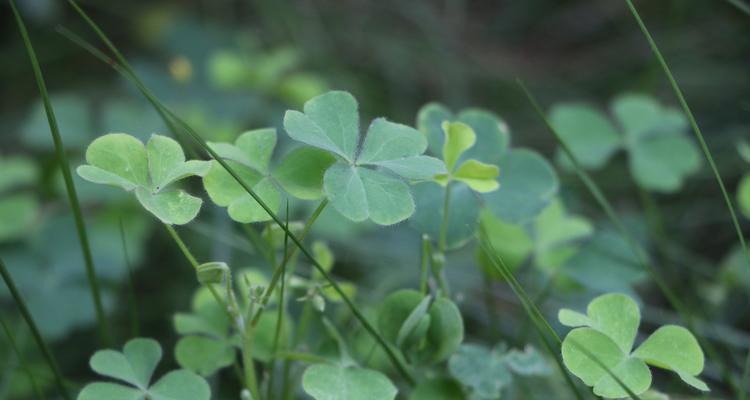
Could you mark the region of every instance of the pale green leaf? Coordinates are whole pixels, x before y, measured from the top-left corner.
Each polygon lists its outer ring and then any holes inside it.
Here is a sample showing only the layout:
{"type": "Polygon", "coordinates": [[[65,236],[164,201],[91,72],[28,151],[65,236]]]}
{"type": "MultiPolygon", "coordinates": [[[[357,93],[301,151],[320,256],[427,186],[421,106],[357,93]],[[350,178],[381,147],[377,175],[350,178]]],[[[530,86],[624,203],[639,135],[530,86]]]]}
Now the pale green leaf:
{"type": "Polygon", "coordinates": [[[479,109],[465,109],[460,112],[457,117],[457,121],[461,122],[471,127],[476,135],[476,141],[478,144],[467,150],[462,157],[464,159],[475,159],[485,163],[495,164],[499,161],[508,149],[510,145],[510,134],[507,123],[491,112],[479,109]]]}
{"type": "Polygon", "coordinates": [[[284,126],[290,136],[294,139],[312,146],[333,152],[350,162],[354,160],[359,138],[359,119],[357,102],[351,94],[341,91],[331,91],[316,97],[306,102],[304,106],[304,113],[291,110],[287,112],[284,118],[284,126]]]}
{"type": "Polygon", "coordinates": [[[255,169],[262,174],[267,174],[269,170],[270,161],[277,142],[277,134],[275,128],[264,128],[245,132],[238,137],[234,144],[247,156],[250,163],[249,166],[255,169]]]}
{"type": "Polygon", "coordinates": [[[209,400],[211,396],[210,388],[208,384],[204,379],[192,372],[184,370],[177,370],[166,374],[149,389],[149,398],[155,400],[209,400]]]}
{"type": "Polygon", "coordinates": [[[397,389],[386,376],[377,371],[359,368],[349,368],[340,366],[321,364],[315,364],[306,369],[302,378],[302,384],[304,391],[316,400],[392,400],[396,397],[397,389]]]}
{"type": "Polygon", "coordinates": [[[151,184],[150,187],[152,191],[157,192],[169,183],[174,175],[175,171],[183,165],[185,161],[185,156],[180,144],[173,139],[164,136],[153,134],[147,143],[146,147],[148,162],[148,167],[151,184]]]}
{"type": "Polygon", "coordinates": [[[614,291],[627,293],[632,291],[632,286],[646,278],[647,274],[642,268],[638,259],[626,241],[618,233],[608,230],[602,230],[595,235],[574,254],[563,263],[563,273],[583,285],[599,292],[614,291]]]}
{"type": "MultiPolygon", "coordinates": [[[[244,189],[227,170],[216,161],[212,161],[212,166],[208,173],[203,177],[203,184],[209,196],[214,203],[223,207],[227,207],[233,202],[239,198],[248,194],[244,189]]],[[[244,165],[234,161],[227,161],[227,163],[234,172],[237,173],[242,181],[251,187],[257,184],[263,178],[258,172],[244,165]]]]}
{"type": "MultiPolygon", "coordinates": [[[[604,114],[590,105],[583,103],[568,103],[553,107],[550,113],[550,122],[576,158],[584,168],[596,169],[604,166],[621,145],[623,141],[616,129],[604,114]]],[[[558,154],[562,157],[566,157],[562,153],[558,154]]]]}
{"type": "Polygon", "coordinates": [[[624,385],[636,394],[640,394],[646,391],[651,386],[652,378],[650,371],[644,362],[636,358],[629,358],[610,369],[611,376],[609,373],[596,383],[593,389],[595,394],[607,398],[620,398],[627,395],[627,391],[622,387],[624,385]],[[616,376],[621,382],[617,382],[612,375],[616,376]]]}
{"type": "MultiPolygon", "coordinates": [[[[233,201],[228,208],[228,214],[234,220],[241,223],[246,223],[261,222],[271,220],[271,216],[261,206],[255,199],[246,192],[233,201]]],[[[264,178],[253,186],[253,190],[266,204],[274,213],[279,209],[281,201],[281,195],[273,182],[268,178],[264,178]]]]}
{"type": "Polygon", "coordinates": [[[136,189],[136,196],[143,207],[149,211],[164,223],[168,224],[183,225],[193,220],[197,215],[202,204],[201,199],[188,194],[182,190],[173,190],[163,191],[157,194],[150,193],[147,189],[140,187],[136,189]]]}
{"type": "Polygon", "coordinates": [[[449,360],[448,368],[452,376],[464,385],[471,388],[473,394],[484,399],[495,399],[499,397],[501,389],[511,383],[512,376],[501,356],[494,350],[490,350],[477,345],[463,344],[449,360]]]}
{"type": "Polygon", "coordinates": [[[83,389],[77,396],[77,400],[100,400],[104,399],[111,400],[143,400],[144,392],[134,388],[122,386],[118,384],[101,382],[96,382],[86,385],[83,389]]]}
{"type": "Polygon", "coordinates": [[[700,379],[695,376],[684,373],[678,372],[678,374],[683,381],[689,385],[701,391],[707,392],[711,390],[706,383],[700,379]]]}
{"type": "Polygon", "coordinates": [[[486,206],[497,216],[509,223],[522,223],[535,216],[545,208],[552,200],[558,191],[559,185],[556,173],[549,163],[540,155],[533,151],[525,149],[513,149],[504,156],[499,165],[500,173],[498,180],[501,185],[499,189],[483,195],[486,206]]]}
{"type": "Polygon", "coordinates": [[[29,158],[17,156],[13,156],[4,158],[0,157],[0,181],[0,192],[20,186],[31,184],[36,180],[38,173],[37,165],[29,158]]]}
{"type": "Polygon", "coordinates": [[[361,152],[357,158],[358,164],[372,164],[381,161],[386,161],[417,156],[423,153],[427,147],[427,140],[420,132],[413,128],[408,126],[388,121],[384,118],[376,118],[372,122],[368,129],[365,139],[363,143],[361,152]]]}
{"type": "Polygon", "coordinates": [[[317,199],[323,196],[323,177],[325,172],[335,161],[335,157],[329,153],[321,150],[309,147],[304,147],[294,150],[282,159],[280,163],[273,172],[273,176],[284,190],[293,196],[305,200],[312,200],[317,199]]]}
{"type": "Polygon", "coordinates": [[[127,191],[131,191],[138,187],[138,184],[109,171],[90,165],[81,165],[76,170],[77,174],[82,178],[90,182],[95,183],[119,187],[127,191]]]}
{"type": "Polygon", "coordinates": [[[592,322],[587,315],[572,310],[566,309],[561,309],[558,313],[558,319],[560,322],[562,324],[569,327],[576,327],[591,326],[592,322]]]}
{"type": "Polygon", "coordinates": [[[476,139],[476,135],[472,129],[466,124],[458,122],[444,122],[442,126],[445,136],[445,141],[443,147],[443,159],[446,165],[448,172],[452,172],[454,169],[458,160],[465,151],[474,146],[476,139]]]}
{"type": "Polygon", "coordinates": [[[701,167],[702,158],[696,145],[688,138],[680,134],[664,134],[660,135],[652,135],[632,144],[630,148],[630,168],[634,178],[639,185],[647,189],[663,192],[673,192],[681,188],[686,177],[694,173],[701,167]]]}
{"type": "MultiPolygon", "coordinates": [[[[484,209],[480,215],[480,221],[486,230],[488,238],[494,250],[502,259],[505,264],[512,270],[517,268],[531,255],[533,248],[533,242],[528,233],[521,226],[508,223],[496,217],[484,209]]],[[[484,252],[478,251],[479,261],[486,273],[494,277],[500,277],[500,275],[495,269],[490,261],[485,259],[484,252]]]]}
{"type": "Polygon", "coordinates": [[[327,170],[324,179],[324,189],[334,208],[347,218],[353,221],[363,221],[369,217],[374,222],[381,225],[390,225],[401,221],[409,217],[414,211],[414,203],[407,185],[398,179],[370,169],[354,167],[341,163],[337,163],[327,170]]]}
{"type": "Polygon", "coordinates": [[[504,360],[508,367],[514,372],[520,375],[531,376],[548,374],[550,370],[544,358],[534,347],[527,345],[525,349],[522,351],[515,349],[511,350],[505,355],[504,360]]]}
{"type": "Polygon", "coordinates": [[[118,176],[132,184],[131,191],[135,186],[149,187],[148,157],[143,143],[130,135],[119,133],[113,133],[96,138],[88,147],[86,153],[86,160],[90,165],[118,176]]]}
{"type": "Polygon", "coordinates": [[[693,376],[702,373],[704,366],[704,355],[695,337],[685,328],[673,325],[667,325],[659,328],[639,346],[633,355],[644,360],[649,364],[657,367],[672,370],[676,372],[693,376]]]}
{"type": "Polygon", "coordinates": [[[386,168],[406,179],[428,179],[440,174],[446,173],[444,162],[436,158],[428,156],[421,155],[407,158],[381,161],[372,164],[386,168]]]}
{"type": "Polygon", "coordinates": [[[544,209],[534,222],[536,247],[538,252],[543,253],[554,249],[571,242],[590,236],[593,232],[593,226],[589,221],[581,217],[568,215],[561,201],[557,199],[544,209]]]}
{"type": "Polygon", "coordinates": [[[37,219],[39,212],[39,203],[36,198],[28,194],[19,193],[0,198],[0,230],[0,242],[18,238],[24,235],[30,231],[37,219]]]}
{"type": "Polygon", "coordinates": [[[123,352],[111,350],[105,350],[99,351],[91,358],[90,363],[91,368],[99,374],[121,380],[143,389],[148,388],[151,377],[162,355],[161,348],[157,342],[151,339],[136,338],[129,341],[124,347],[123,352]]]}
{"type": "Polygon", "coordinates": [[[235,350],[225,342],[206,337],[196,336],[187,336],[180,339],[175,348],[175,357],[178,363],[181,367],[207,377],[212,375],[221,369],[231,365],[235,358],[235,350]]]}
{"type": "Polygon", "coordinates": [[[499,174],[499,170],[497,166],[470,159],[461,164],[453,174],[453,178],[465,183],[475,191],[481,193],[487,193],[498,189],[500,185],[497,181],[499,174]]]}

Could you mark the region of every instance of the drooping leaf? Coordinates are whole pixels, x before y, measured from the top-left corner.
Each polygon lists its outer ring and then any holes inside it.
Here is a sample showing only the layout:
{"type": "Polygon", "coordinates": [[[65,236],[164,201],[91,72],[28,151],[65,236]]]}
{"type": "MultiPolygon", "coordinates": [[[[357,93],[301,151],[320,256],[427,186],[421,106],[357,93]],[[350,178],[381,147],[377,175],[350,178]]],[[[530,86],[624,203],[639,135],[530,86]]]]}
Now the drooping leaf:
{"type": "Polygon", "coordinates": [[[302,378],[302,386],[306,393],[316,400],[392,400],[396,397],[397,389],[386,376],[379,372],[368,369],[321,364],[315,364],[306,369],[302,378]]]}
{"type": "Polygon", "coordinates": [[[552,200],[558,191],[559,183],[555,171],[543,157],[534,151],[523,149],[515,149],[508,152],[501,160],[499,166],[500,173],[498,179],[500,186],[497,190],[483,194],[486,207],[503,220],[512,223],[521,223],[527,221],[543,210],[552,200]]]}

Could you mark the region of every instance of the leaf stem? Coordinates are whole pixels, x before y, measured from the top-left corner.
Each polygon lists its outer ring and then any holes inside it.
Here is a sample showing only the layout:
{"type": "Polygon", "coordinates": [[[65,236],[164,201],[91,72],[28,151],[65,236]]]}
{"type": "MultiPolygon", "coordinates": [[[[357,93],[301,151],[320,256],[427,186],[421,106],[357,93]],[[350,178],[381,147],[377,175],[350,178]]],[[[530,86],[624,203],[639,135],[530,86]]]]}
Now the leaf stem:
{"type": "Polygon", "coordinates": [[[429,289],[428,286],[429,270],[428,272],[429,264],[431,261],[430,243],[429,236],[425,234],[426,235],[422,235],[421,246],[421,257],[420,280],[420,292],[425,295],[428,294],[429,289]]]}
{"type": "Polygon", "coordinates": [[[19,292],[2,259],[0,259],[0,275],[14,300],[16,305],[29,328],[38,347],[42,353],[54,376],[56,385],[63,399],[68,400],[73,400],[70,394],[66,389],[61,371],[53,354],[41,334],[23,298],[19,292]]]}
{"type": "Polygon", "coordinates": [[[27,52],[29,57],[39,92],[42,98],[45,112],[52,137],[59,166],[63,176],[69,204],[73,213],[78,237],[84,261],[88,283],[95,309],[99,332],[99,337],[103,345],[108,346],[112,344],[109,328],[103,306],[89,241],[81,209],[61,135],[39,63],[24,22],[17,8],[14,0],[8,0],[14,15],[27,52]]]}
{"type": "MultiPolygon", "coordinates": [[[[745,257],[748,268],[750,268],[750,254],[731,199],[716,165],[700,128],[684,96],[665,59],[634,5],[632,0],[626,0],[627,5],[636,22],[647,41],[651,50],[659,63],[672,89],[689,121],[691,127],[718,184],[745,257]]],[[[737,393],[740,400],[745,400],[747,395],[746,387],[748,377],[750,377],[750,351],[748,351],[744,370],[742,375],[743,379],[738,387],[730,373],[730,383],[737,393]]],[[[747,12],[747,7],[737,7],[747,12]]],[[[738,6],[738,4],[730,1],[733,5],[738,6]]]]}

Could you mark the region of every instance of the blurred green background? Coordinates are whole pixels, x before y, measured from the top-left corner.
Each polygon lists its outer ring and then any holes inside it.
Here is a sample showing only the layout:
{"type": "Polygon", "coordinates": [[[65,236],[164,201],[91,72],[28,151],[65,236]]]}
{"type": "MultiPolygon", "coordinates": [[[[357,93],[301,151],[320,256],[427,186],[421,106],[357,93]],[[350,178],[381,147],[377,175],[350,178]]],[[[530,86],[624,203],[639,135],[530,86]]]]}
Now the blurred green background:
{"type": "MultiPolygon", "coordinates": [[[[611,99],[626,92],[644,93],[669,106],[679,106],[624,1],[525,1],[265,0],[80,2],[125,54],[150,88],[208,140],[230,140],[246,129],[281,125],[282,113],[329,89],[348,90],[359,99],[363,121],[381,115],[412,126],[421,105],[436,100],[455,110],[470,106],[484,108],[502,116],[511,128],[514,146],[533,148],[555,163],[560,179],[560,194],[568,209],[589,219],[598,233],[609,229],[607,220],[575,175],[555,161],[557,145],[514,82],[521,77],[547,108],[563,102],[586,101],[605,111],[611,99]]],[[[66,377],[79,383],[91,377],[86,360],[99,346],[82,260],[46,120],[25,51],[7,3],[0,4],[0,124],[0,255],[6,261],[61,362],[66,377]]],[[[697,315],[710,317],[700,333],[715,340],[729,364],[739,369],[750,342],[750,274],[743,272],[734,232],[711,172],[705,164],[674,193],[652,193],[639,188],[628,175],[627,156],[622,152],[592,175],[647,248],[672,287],[697,315]]],[[[732,196],[750,166],[737,151],[739,142],[750,139],[750,15],[726,1],[641,1],[637,5],[683,88],[732,196]]],[[[166,366],[175,365],[170,350],[177,338],[170,319],[174,312],[187,310],[195,284],[193,274],[163,230],[130,196],[76,179],[110,318],[118,344],[136,334],[157,338],[167,350],[166,366]],[[133,326],[130,293],[134,293],[138,327],[133,326]]],[[[106,132],[125,132],[144,138],[154,132],[167,133],[164,124],[133,87],[110,68],[60,34],[63,28],[99,45],[89,29],[64,1],[28,0],[19,3],[38,53],[72,165],[80,165],[87,143],[106,132]]],[[[406,224],[382,229],[350,224],[332,214],[320,222],[315,237],[328,240],[337,255],[336,275],[359,283],[358,299],[365,304],[396,288],[413,285],[417,278],[420,236],[406,224]]],[[[513,294],[502,282],[484,283],[470,249],[451,254],[448,278],[461,299],[470,341],[516,341],[527,326],[513,294]],[[496,309],[497,321],[487,320],[486,301],[496,309]]],[[[240,232],[232,228],[222,209],[207,206],[184,234],[203,258],[232,260],[233,265],[256,265],[240,232]]],[[[631,273],[619,289],[636,293],[646,306],[643,317],[648,328],[676,320],[654,285],[631,273]]],[[[557,282],[544,304],[552,320],[560,306],[582,306],[596,293],[613,288],[595,280],[575,285],[557,282]]],[[[0,399],[24,399],[28,391],[9,348],[0,341],[0,399]]],[[[18,336],[39,374],[47,374],[4,290],[2,318],[18,336]]],[[[531,293],[544,293],[548,277],[533,268],[520,268],[519,275],[531,293]]],[[[606,269],[606,262],[631,263],[591,256],[593,268],[606,269]]],[[[709,364],[706,376],[716,378],[719,372],[709,364]]]]}

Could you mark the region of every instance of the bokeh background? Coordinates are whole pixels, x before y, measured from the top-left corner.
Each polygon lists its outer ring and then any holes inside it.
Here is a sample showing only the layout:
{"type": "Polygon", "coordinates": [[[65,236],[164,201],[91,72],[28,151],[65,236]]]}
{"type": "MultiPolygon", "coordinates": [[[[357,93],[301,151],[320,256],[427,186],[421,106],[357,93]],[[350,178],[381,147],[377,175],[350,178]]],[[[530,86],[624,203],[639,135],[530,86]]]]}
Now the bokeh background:
{"type": "MultiPolygon", "coordinates": [[[[349,90],[359,101],[363,121],[379,115],[412,126],[421,105],[435,100],[455,109],[478,106],[500,115],[511,128],[513,146],[534,148],[556,166],[560,181],[560,194],[571,211],[587,218],[598,233],[610,229],[606,218],[575,175],[558,162],[557,145],[514,81],[521,77],[546,108],[572,101],[586,101],[605,112],[611,99],[624,93],[644,93],[674,108],[679,105],[624,1],[531,0],[521,1],[271,0],[133,1],[123,2],[81,1],[82,5],[117,44],[155,94],[211,141],[230,140],[246,129],[280,125],[284,110],[300,108],[306,99],[330,89],[349,90]]],[[[8,5],[0,5],[0,243],[0,254],[10,267],[70,380],[82,382],[91,377],[86,360],[98,347],[94,317],[77,240],[49,132],[28,59],[8,5]]],[[[667,193],[645,191],[629,176],[627,154],[620,152],[592,175],[647,249],[669,283],[704,322],[701,333],[713,339],[730,365],[739,370],[750,342],[749,274],[743,273],[734,232],[711,171],[705,166],[687,178],[680,190],[667,193]]],[[[730,1],[638,1],[642,16],[661,47],[694,112],[732,197],[750,166],[738,151],[742,140],[750,140],[750,16],[730,1]]],[[[118,343],[137,335],[157,338],[167,350],[163,369],[175,365],[170,351],[177,338],[170,318],[174,312],[188,309],[195,283],[193,274],[163,229],[130,196],[77,179],[109,316],[118,343]]],[[[80,165],[87,143],[106,132],[125,132],[144,138],[154,132],[167,133],[164,124],[133,87],[115,71],[66,38],[60,31],[72,32],[102,48],[87,26],[64,1],[28,0],[19,2],[43,69],[72,165],[80,165]]],[[[330,244],[337,256],[336,275],[359,284],[358,300],[367,305],[393,289],[413,285],[418,276],[419,234],[405,224],[379,230],[367,224],[352,225],[333,215],[323,217],[314,234],[330,244]]],[[[499,338],[523,346],[524,315],[506,284],[484,280],[470,248],[452,253],[447,273],[466,317],[469,340],[495,343],[499,338]],[[494,320],[486,312],[487,303],[496,310],[494,320]]],[[[627,270],[619,288],[606,276],[574,285],[553,283],[527,261],[517,269],[529,291],[544,297],[544,307],[553,320],[559,307],[582,307],[596,293],[613,288],[631,291],[643,301],[645,330],[677,319],[653,284],[633,270],[633,260],[593,255],[587,259],[593,272],[618,263],[627,270]]],[[[183,232],[201,257],[227,259],[238,265],[255,265],[257,258],[220,208],[205,207],[198,221],[183,232]]],[[[7,345],[0,340],[0,399],[28,399],[28,388],[7,345]]],[[[41,377],[47,373],[5,291],[1,317],[15,334],[41,377]]],[[[706,371],[710,383],[719,374],[711,363],[706,371]]],[[[718,383],[717,397],[727,388],[718,383]]]]}

